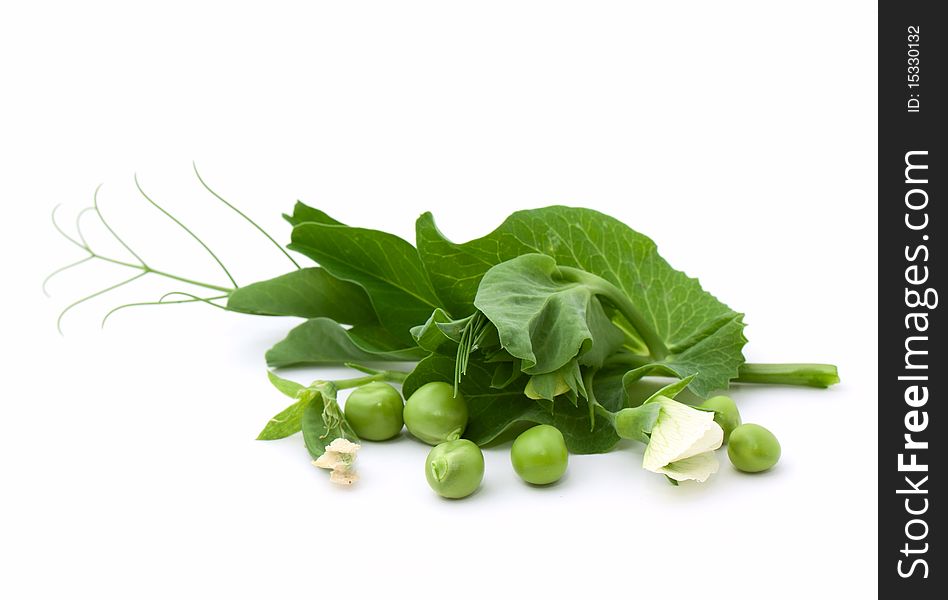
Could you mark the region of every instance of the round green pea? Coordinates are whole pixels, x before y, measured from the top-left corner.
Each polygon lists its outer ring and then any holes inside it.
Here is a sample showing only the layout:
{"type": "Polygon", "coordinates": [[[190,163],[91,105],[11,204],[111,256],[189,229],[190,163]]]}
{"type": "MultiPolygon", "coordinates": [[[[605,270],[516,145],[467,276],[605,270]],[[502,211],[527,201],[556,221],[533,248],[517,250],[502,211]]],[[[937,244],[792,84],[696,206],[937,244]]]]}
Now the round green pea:
{"type": "Polygon", "coordinates": [[[371,441],[381,441],[390,439],[401,431],[403,424],[403,403],[400,393],[391,385],[381,382],[371,382],[356,389],[350,394],[345,403],[344,410],[347,421],[359,438],[371,441]]]}
{"type": "Polygon", "coordinates": [[[484,476],[484,459],[480,448],[470,440],[459,439],[441,443],[433,448],[429,453],[425,464],[426,476],[429,486],[442,497],[454,499],[462,498],[471,495],[479,486],[484,476]]]}
{"type": "Polygon", "coordinates": [[[464,399],[460,392],[455,397],[453,385],[443,382],[430,382],[417,389],[407,401],[404,410],[404,422],[410,433],[421,441],[431,445],[435,445],[448,441],[459,439],[467,425],[468,413],[464,399]]]}
{"type": "Polygon", "coordinates": [[[728,443],[730,436],[734,429],[741,425],[741,416],[735,403],[731,397],[720,395],[708,399],[699,406],[715,411],[714,421],[720,425],[724,432],[724,443],[728,443]]]}
{"type": "Polygon", "coordinates": [[[768,430],[760,425],[752,424],[743,424],[734,429],[731,434],[728,446],[728,456],[733,465],[739,470],[751,473],[764,471],[773,467],[779,460],[781,453],[781,447],[775,436],[768,430]]]}
{"type": "Polygon", "coordinates": [[[550,484],[559,480],[566,471],[568,464],[568,453],[563,435],[557,428],[549,425],[537,425],[521,433],[514,442],[511,449],[511,460],[514,470],[525,482],[538,485],[550,484]]]}

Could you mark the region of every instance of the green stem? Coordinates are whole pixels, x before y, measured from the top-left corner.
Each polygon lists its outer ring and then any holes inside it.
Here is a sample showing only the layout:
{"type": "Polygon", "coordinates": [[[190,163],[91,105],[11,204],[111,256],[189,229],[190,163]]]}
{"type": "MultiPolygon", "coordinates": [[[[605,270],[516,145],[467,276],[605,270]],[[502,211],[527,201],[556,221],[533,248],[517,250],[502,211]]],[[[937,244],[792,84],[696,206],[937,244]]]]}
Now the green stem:
{"type": "Polygon", "coordinates": [[[840,382],[836,366],[827,364],[800,363],[774,364],[746,363],[740,367],[738,377],[731,381],[750,383],[795,385],[824,388],[840,382]]]}
{"type": "MultiPolygon", "coordinates": [[[[837,367],[829,364],[805,363],[788,363],[784,364],[770,363],[745,363],[739,369],[739,375],[731,381],[747,383],[793,385],[823,388],[839,383],[837,367]]],[[[652,358],[628,352],[619,352],[606,359],[603,368],[616,367],[620,366],[634,369],[654,362],[652,358]]]]}
{"type": "Polygon", "coordinates": [[[616,416],[615,414],[607,409],[597,402],[594,404],[594,409],[597,414],[603,417],[610,423],[614,425],[616,416]]]}
{"type": "Polygon", "coordinates": [[[196,163],[192,161],[193,169],[197,178],[201,184],[207,191],[253,226],[269,240],[297,269],[301,269],[300,265],[294,259],[276,240],[259,225],[234,205],[229,202],[208,186],[196,167],[196,163]]]}
{"type": "Polygon", "coordinates": [[[140,270],[145,274],[150,273],[181,282],[228,294],[234,291],[234,289],[207,283],[179,276],[163,271],[151,268],[145,265],[137,264],[119,260],[97,254],[89,250],[90,254],[90,258],[96,258],[117,265],[140,270]]]}
{"type": "Polygon", "coordinates": [[[380,381],[395,383],[403,383],[409,373],[398,371],[386,370],[373,374],[354,378],[339,380],[335,380],[331,382],[337,390],[348,389],[362,386],[368,383],[380,381]]]}
{"type": "Polygon", "coordinates": [[[662,339],[624,292],[607,280],[598,276],[576,268],[560,266],[558,269],[560,274],[566,279],[588,285],[599,295],[603,296],[611,302],[625,317],[644,341],[653,357],[657,360],[663,359],[668,353],[668,349],[662,339]]]}
{"type": "Polygon", "coordinates": [[[655,362],[650,356],[646,356],[630,352],[617,352],[604,360],[603,368],[622,367],[626,367],[630,369],[634,369],[651,364],[655,362]]]}
{"type": "Polygon", "coordinates": [[[161,206],[145,193],[139,182],[136,173],[133,178],[137,189],[144,198],[148,202],[166,216],[187,233],[203,247],[213,259],[221,268],[234,287],[235,288],[239,287],[227,268],[207,244],[177,218],[161,206]]]}
{"type": "Polygon", "coordinates": [[[157,275],[185,283],[228,294],[232,293],[235,289],[215,285],[175,275],[150,268],[146,268],[145,271],[157,275]]]}

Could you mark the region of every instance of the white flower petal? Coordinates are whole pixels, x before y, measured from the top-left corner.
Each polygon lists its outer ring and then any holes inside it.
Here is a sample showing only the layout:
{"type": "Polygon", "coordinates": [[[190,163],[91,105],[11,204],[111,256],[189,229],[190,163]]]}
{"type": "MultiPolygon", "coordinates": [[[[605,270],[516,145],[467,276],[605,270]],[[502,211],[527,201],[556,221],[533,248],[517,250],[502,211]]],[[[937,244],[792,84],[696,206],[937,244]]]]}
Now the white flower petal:
{"type": "Polygon", "coordinates": [[[705,435],[716,427],[723,439],[723,433],[713,420],[714,413],[698,410],[668,398],[660,397],[655,401],[660,402],[661,410],[650,435],[650,441],[646,448],[643,460],[643,468],[655,472],[672,462],[695,454],[694,452],[688,453],[695,447],[705,447],[712,443],[718,432],[714,432],[712,437],[705,441],[705,435]]]}
{"type": "Polygon", "coordinates": [[[699,439],[690,447],[672,462],[676,462],[701,454],[715,450],[721,447],[724,433],[722,428],[716,422],[712,421],[709,429],[705,431],[704,435],[699,439]]]}
{"type": "Polygon", "coordinates": [[[711,475],[717,472],[719,467],[719,463],[714,452],[706,452],[682,460],[673,462],[657,471],[677,481],[694,480],[698,482],[704,482],[711,475]]]}

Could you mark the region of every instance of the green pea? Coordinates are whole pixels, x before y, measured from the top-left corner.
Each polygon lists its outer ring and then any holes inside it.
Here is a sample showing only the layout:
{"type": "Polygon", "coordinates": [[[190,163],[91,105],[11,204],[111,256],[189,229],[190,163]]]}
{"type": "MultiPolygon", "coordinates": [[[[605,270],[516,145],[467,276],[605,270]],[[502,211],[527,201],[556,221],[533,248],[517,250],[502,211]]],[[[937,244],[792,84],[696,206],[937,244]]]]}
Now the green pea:
{"type": "Polygon", "coordinates": [[[515,440],[511,449],[511,461],[515,471],[525,482],[540,485],[549,484],[559,480],[566,471],[568,464],[568,453],[563,435],[557,428],[549,425],[538,425],[521,433],[515,440]]]}
{"type": "Polygon", "coordinates": [[[382,441],[392,438],[401,431],[403,424],[403,403],[400,393],[392,386],[383,382],[371,382],[360,387],[353,391],[346,400],[344,410],[347,421],[358,436],[362,439],[373,441],[382,441]]]}
{"type": "Polygon", "coordinates": [[[466,428],[468,417],[467,407],[460,391],[455,397],[453,385],[443,382],[430,382],[417,389],[407,401],[404,410],[404,422],[410,433],[420,440],[431,445],[435,445],[460,438],[466,428]]]}
{"type": "Polygon", "coordinates": [[[728,455],[733,465],[741,471],[752,473],[764,471],[773,467],[779,460],[781,453],[781,447],[775,436],[768,430],[760,425],[752,424],[744,424],[734,429],[731,434],[728,449],[728,455]]]}
{"type": "Polygon", "coordinates": [[[730,397],[721,395],[710,398],[700,405],[703,408],[710,409],[715,411],[714,421],[720,425],[724,432],[724,443],[728,443],[730,436],[734,429],[741,425],[741,417],[735,402],[730,397]]]}
{"type": "Polygon", "coordinates": [[[480,448],[470,440],[459,439],[441,443],[433,448],[429,453],[425,463],[426,475],[429,486],[442,497],[456,499],[468,496],[476,490],[482,481],[484,473],[484,459],[480,448]]]}

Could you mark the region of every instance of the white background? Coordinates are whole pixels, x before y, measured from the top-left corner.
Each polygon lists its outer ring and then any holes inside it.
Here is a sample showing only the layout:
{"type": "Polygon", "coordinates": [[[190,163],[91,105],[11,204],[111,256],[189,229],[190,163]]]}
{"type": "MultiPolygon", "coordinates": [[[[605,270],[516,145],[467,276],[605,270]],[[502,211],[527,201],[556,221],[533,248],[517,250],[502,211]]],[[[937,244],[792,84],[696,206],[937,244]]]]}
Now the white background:
{"type": "MultiPolygon", "coordinates": [[[[0,219],[4,288],[0,408],[0,596],[7,598],[390,597],[448,598],[599,595],[727,598],[870,597],[876,586],[876,13],[870,2],[272,2],[254,9],[239,3],[21,3],[0,9],[0,219]],[[666,258],[746,316],[749,360],[836,362],[844,382],[830,391],[744,387],[733,391],[746,420],[771,427],[783,444],[783,459],[774,471],[753,477],[734,472],[722,452],[722,471],[705,484],[674,487],[640,468],[641,448],[630,444],[606,455],[572,457],[566,480],[548,489],[527,488],[511,472],[507,447],[488,450],[484,488],[464,502],[444,502],[428,490],[421,470],[427,448],[406,438],[365,448],[360,458],[363,480],[353,489],[334,488],[311,464],[299,438],[257,443],[255,434],[287,401],[267,384],[263,354],[295,321],[234,315],[203,306],[128,309],[98,329],[103,312],[122,301],[149,300],[178,285],[146,280],[66,314],[61,338],[54,329],[58,310],[87,292],[129,276],[122,268],[90,263],[50,281],[51,300],[39,291],[44,274],[83,255],[54,233],[47,217],[55,204],[67,229],[99,183],[105,215],[154,266],[227,283],[201,249],[137,196],[131,177],[199,232],[244,283],[283,272],[291,265],[251,229],[200,189],[190,170],[193,158],[211,184],[285,242],[290,232],[279,216],[299,197],[346,221],[411,236],[416,215],[432,209],[443,231],[458,241],[485,234],[513,210],[559,203],[599,208],[654,238],[666,258]]],[[[120,253],[88,214],[84,229],[92,244],[120,253]]],[[[290,374],[302,381],[329,373],[311,370],[290,374]]]]}

